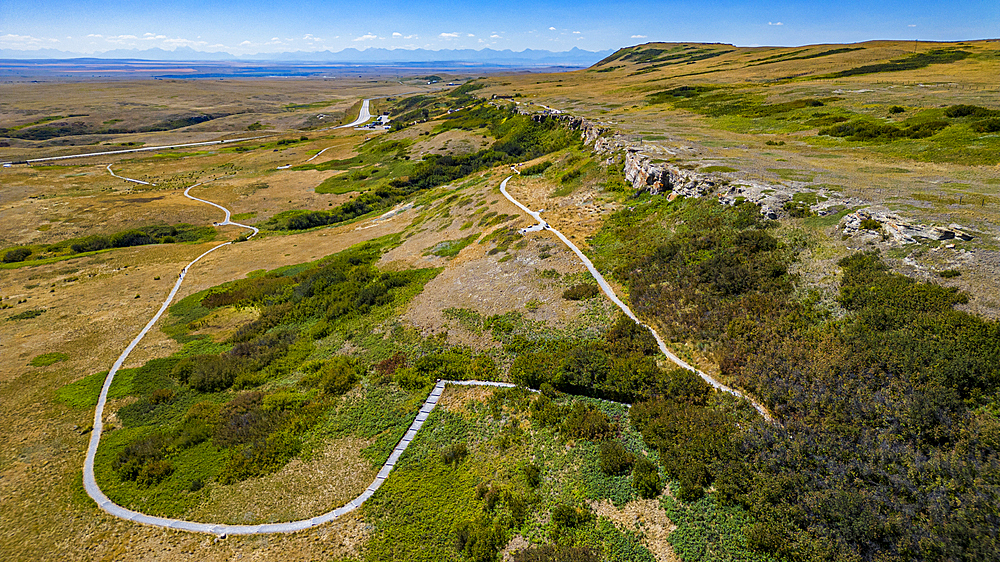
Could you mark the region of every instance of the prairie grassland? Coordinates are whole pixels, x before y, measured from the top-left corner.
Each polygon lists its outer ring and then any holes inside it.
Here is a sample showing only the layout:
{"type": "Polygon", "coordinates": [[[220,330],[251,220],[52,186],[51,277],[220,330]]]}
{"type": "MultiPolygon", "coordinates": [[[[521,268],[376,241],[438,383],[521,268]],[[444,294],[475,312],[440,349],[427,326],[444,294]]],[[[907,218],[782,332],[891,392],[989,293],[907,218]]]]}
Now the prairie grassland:
{"type": "MultiPolygon", "coordinates": [[[[222,219],[220,210],[183,198],[182,188],[204,181],[192,194],[222,204],[265,232],[214,253],[192,269],[177,299],[281,268],[292,278],[318,259],[380,238],[379,277],[418,269],[430,272],[390,313],[338,325],[325,335],[300,318],[278,327],[317,336],[300,364],[255,388],[269,396],[316,397],[309,376],[337,354],[384,366],[399,354],[463,363],[501,379],[516,358],[548,342],[597,342],[615,319],[604,299],[566,300],[564,291],[593,280],[551,233],[516,234],[531,223],[496,190],[510,167],[481,165],[470,174],[395,198],[390,191],[418,176],[421,158],[447,172],[500,140],[489,115],[447,117],[448,106],[498,94],[600,121],[677,164],[740,180],[820,186],[904,212],[923,222],[968,224],[982,232],[953,250],[895,250],[886,256],[897,269],[905,259],[918,260],[926,273],[960,266],[959,249],[995,257],[998,245],[988,229],[997,222],[997,135],[975,133],[976,117],[945,116],[946,107],[965,103],[996,111],[997,42],[935,44],[875,43],[755,49],[713,45],[646,45],[578,73],[496,76],[482,81],[486,88],[430,99],[427,120],[387,134],[326,129],[351,118],[361,98],[418,90],[413,84],[300,81],[177,81],[0,85],[0,124],[8,131],[0,155],[9,159],[268,134],[246,143],[94,158],[0,171],[0,249],[31,248],[148,225],[209,225],[222,219]],[[931,136],[864,142],[818,132],[853,120],[905,128],[942,121],[948,124],[931,136]],[[333,225],[291,230],[288,218],[332,210],[388,193],[376,205],[333,225]],[[108,163],[118,174],[157,184],[137,185],[109,176],[108,163]]],[[[531,397],[453,388],[389,484],[361,514],[294,536],[213,539],[140,527],[106,516],[84,495],[79,476],[93,411],[64,397],[94,382],[153,314],[184,264],[211,247],[246,231],[217,226],[215,240],[130,247],[6,265],[0,271],[0,330],[2,422],[9,428],[0,437],[0,550],[13,559],[231,559],[235,556],[386,559],[399,544],[408,558],[460,559],[454,539],[518,531],[509,546],[565,541],[605,549],[619,559],[690,559],[701,545],[728,543],[733,556],[751,556],[741,535],[749,523],[741,509],[718,507],[712,494],[695,502],[637,500],[630,477],[600,473],[598,440],[562,436],[527,413],[531,397]],[[524,459],[536,459],[547,471],[538,490],[527,490],[524,459]],[[509,523],[522,500],[536,507],[537,514],[509,523]],[[429,518],[401,507],[411,495],[429,518]]],[[[190,517],[238,522],[292,519],[320,512],[361,490],[403,423],[382,429],[377,410],[340,412],[376,433],[352,434],[333,415],[305,441],[304,454],[268,475],[180,490],[190,504],[167,506],[190,517]]],[[[509,191],[613,270],[630,252],[607,226],[629,232],[628,210],[666,204],[633,197],[616,164],[573,142],[526,161],[509,191]]],[[[799,250],[797,298],[822,300],[836,315],[837,262],[854,248],[833,233],[836,216],[785,220],[774,234],[799,250]]],[[[264,315],[260,305],[220,307],[179,328],[165,318],[129,358],[127,369],[176,354],[220,348],[264,315]]],[[[368,389],[391,388],[398,406],[419,403],[422,370],[408,363],[399,377],[371,368],[344,401],[361,405],[368,389]]],[[[972,308],[997,295],[994,270],[965,268],[943,282],[973,292],[972,308]]],[[[632,454],[653,456],[617,407],[582,398],[583,409],[601,410],[632,454]]],[[[678,352],[715,373],[716,348],[679,337],[678,352]]],[[[669,236],[678,225],[663,222],[634,237],[644,245],[669,236]]],[[[138,391],[117,397],[110,408],[127,414],[150,395],[138,391]]],[[[105,447],[123,447],[147,426],[121,427],[105,447]]],[[[141,506],[143,489],[121,487],[116,494],[141,506]]],[[[744,424],[738,405],[709,405],[744,424]]],[[[230,400],[236,392],[225,389],[211,399],[230,400]]],[[[178,465],[177,474],[195,475],[195,467],[178,465]]],[[[376,110],[396,107],[387,99],[376,110]]]]}

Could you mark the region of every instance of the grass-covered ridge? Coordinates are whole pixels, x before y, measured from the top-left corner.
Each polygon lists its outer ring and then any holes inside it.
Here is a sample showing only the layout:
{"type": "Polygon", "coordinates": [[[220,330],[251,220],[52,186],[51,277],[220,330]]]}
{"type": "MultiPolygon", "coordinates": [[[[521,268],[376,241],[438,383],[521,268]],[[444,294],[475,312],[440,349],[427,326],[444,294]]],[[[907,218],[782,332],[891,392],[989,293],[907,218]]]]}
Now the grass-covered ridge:
{"type": "MultiPolygon", "coordinates": [[[[529,160],[560,149],[577,141],[572,132],[553,120],[535,121],[512,110],[482,104],[473,108],[454,113],[442,123],[442,130],[453,128],[486,128],[496,141],[488,148],[471,154],[453,156],[449,155],[427,154],[422,161],[411,163],[405,159],[405,143],[391,141],[374,147],[368,154],[343,161],[333,161],[312,166],[316,169],[345,169],[378,161],[385,163],[386,156],[395,160],[393,167],[402,166],[407,170],[406,175],[395,174],[391,171],[383,175],[371,168],[361,168],[346,176],[350,181],[350,174],[368,174],[365,178],[357,177],[358,181],[374,176],[388,179],[392,174],[397,177],[379,183],[372,189],[330,211],[293,211],[282,213],[272,218],[265,226],[277,230],[299,230],[347,221],[374,211],[382,210],[410,196],[464,177],[476,171],[499,165],[529,160]]],[[[332,178],[327,189],[334,190],[342,180],[332,178]]],[[[308,165],[296,169],[309,169],[308,165]]]]}

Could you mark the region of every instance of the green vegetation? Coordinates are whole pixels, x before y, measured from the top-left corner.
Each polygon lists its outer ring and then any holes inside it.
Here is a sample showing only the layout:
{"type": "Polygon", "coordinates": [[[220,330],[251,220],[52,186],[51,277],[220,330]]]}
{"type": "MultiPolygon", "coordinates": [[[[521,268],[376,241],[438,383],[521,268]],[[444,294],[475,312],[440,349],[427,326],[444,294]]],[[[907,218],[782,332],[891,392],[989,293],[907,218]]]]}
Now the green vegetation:
{"type": "Polygon", "coordinates": [[[647,444],[657,449],[665,472],[679,482],[678,498],[692,502],[712,486],[716,491],[704,497],[721,505],[712,517],[732,517],[740,531],[724,541],[691,535],[672,535],[688,559],[706,559],[706,546],[793,560],[901,560],[946,557],[982,561],[997,557],[996,544],[980,538],[1000,523],[989,499],[998,479],[1000,421],[995,416],[1000,387],[1000,324],[953,309],[968,299],[957,290],[915,281],[890,272],[875,253],[856,254],[839,262],[844,274],[837,301],[849,314],[840,320],[828,314],[815,293],[796,300],[787,271],[796,251],[775,240],[753,206],[720,209],[709,202],[678,201],[668,204],[648,198],[636,202],[632,213],[616,213],[594,239],[595,261],[628,285],[633,308],[643,317],[656,320],[669,338],[712,350],[720,360],[722,378],[758,397],[782,425],[773,425],[731,410],[715,395],[702,393],[693,377],[662,402],[656,399],[636,404],[630,411],[647,444]],[[947,463],[928,463],[930,458],[948,459],[947,463]]]}
{"type": "Polygon", "coordinates": [[[475,233],[467,237],[455,240],[447,240],[440,242],[426,251],[423,255],[432,255],[450,258],[457,256],[460,251],[480,237],[479,234],[475,233]]]}
{"type": "Polygon", "coordinates": [[[565,290],[562,295],[563,298],[569,300],[583,300],[591,298],[600,294],[598,286],[593,283],[580,283],[565,290]]]}
{"type": "Polygon", "coordinates": [[[37,317],[44,313],[47,309],[30,309],[17,314],[12,315],[7,318],[8,321],[14,321],[32,319],[37,317]]]}
{"type": "Polygon", "coordinates": [[[818,134],[839,137],[844,137],[848,140],[853,141],[885,142],[898,139],[920,139],[932,136],[950,125],[945,121],[933,121],[913,124],[902,128],[892,125],[858,120],[836,125],[832,127],[820,130],[818,134]]]}
{"type": "Polygon", "coordinates": [[[65,240],[46,245],[24,246],[9,250],[4,254],[3,263],[12,265],[21,264],[49,263],[55,259],[70,257],[75,255],[109,249],[151,244],[186,242],[204,242],[215,238],[216,230],[211,226],[197,227],[187,224],[178,224],[173,226],[157,225],[145,226],[118,232],[110,235],[95,235],[65,240]]]}
{"type": "Polygon", "coordinates": [[[915,53],[899,59],[891,60],[887,62],[867,65],[834,73],[817,76],[817,78],[838,78],[852,76],[919,69],[934,64],[947,64],[963,60],[972,54],[966,51],[950,49],[936,49],[921,53],[915,53]]]}
{"type": "MultiPolygon", "coordinates": [[[[182,300],[170,310],[176,321],[168,330],[178,338],[209,310],[228,306],[260,309],[260,317],[242,326],[222,344],[214,344],[204,336],[179,338],[186,342],[180,353],[148,362],[140,368],[118,372],[108,397],[134,396],[138,398],[117,411],[123,427],[104,436],[97,457],[97,477],[111,497],[124,505],[141,506],[145,512],[168,515],[180,514],[204,499],[203,487],[225,485],[277,471],[295,456],[309,453],[324,436],[343,435],[342,426],[375,441],[366,455],[375,463],[391,449],[414,414],[414,405],[407,393],[389,392],[380,383],[346,402],[342,396],[369,373],[370,358],[332,355],[317,346],[328,338],[352,338],[358,346],[380,353],[375,334],[379,323],[418,292],[437,270],[379,272],[373,264],[393,238],[363,244],[310,264],[288,267],[239,280],[182,300]],[[359,422],[357,399],[365,403],[364,410],[378,419],[375,427],[359,422]],[[398,401],[399,416],[387,415],[394,400],[398,401]]],[[[61,401],[80,408],[94,404],[105,375],[99,373],[59,390],[61,401]]]]}
{"type": "MultiPolygon", "coordinates": [[[[804,98],[769,104],[764,96],[738,85],[713,85],[680,86],[647,94],[646,102],[651,105],[669,103],[675,108],[691,111],[713,119],[713,126],[742,133],[769,134],[799,132],[818,127],[818,134],[808,142],[825,147],[837,146],[829,138],[884,145],[875,149],[888,156],[926,161],[958,162],[975,165],[994,165],[998,160],[994,133],[1000,132],[1000,118],[995,110],[974,106],[957,105],[945,109],[931,108],[910,111],[905,120],[893,122],[841,106],[840,97],[804,98]]],[[[768,140],[765,144],[779,146],[783,141],[768,140]]]]}
{"type": "Polygon", "coordinates": [[[552,416],[552,408],[581,413],[583,417],[604,420],[603,436],[618,444],[629,456],[645,459],[649,454],[628,424],[628,412],[623,406],[556,395],[536,395],[521,389],[501,389],[484,399],[468,399],[461,408],[436,408],[384,485],[362,509],[376,531],[364,553],[365,560],[499,560],[499,552],[516,533],[536,545],[513,555],[515,560],[655,560],[636,534],[621,531],[607,519],[596,517],[582,499],[611,499],[623,503],[637,496],[628,475],[606,475],[599,469],[598,443],[580,434],[578,424],[563,424],[552,416]]]}
{"type": "Polygon", "coordinates": [[[22,262],[32,254],[32,249],[27,247],[20,247],[9,250],[5,253],[3,259],[3,263],[15,263],[22,262]]]}
{"type": "Polygon", "coordinates": [[[805,60],[860,50],[864,50],[864,47],[843,47],[805,55],[795,56],[791,56],[805,51],[804,50],[796,51],[795,52],[776,55],[759,59],[753,63],[747,65],[748,67],[798,60],[805,60]]]}
{"type": "MultiPolygon", "coordinates": [[[[343,222],[385,208],[419,192],[454,181],[484,168],[533,159],[566,146],[576,141],[573,135],[555,120],[535,121],[511,111],[480,104],[477,108],[454,113],[445,119],[439,130],[458,128],[485,129],[497,140],[491,147],[471,154],[459,156],[429,154],[421,161],[414,164],[408,175],[397,177],[330,211],[292,211],[280,213],[266,223],[266,227],[277,230],[299,230],[343,222]]],[[[297,167],[297,169],[343,169],[367,162],[365,155],[350,159],[297,167]]],[[[371,154],[380,146],[384,153],[401,150],[404,146],[400,141],[390,141],[373,147],[371,154]]],[[[468,84],[455,90],[452,94],[466,88],[468,84]]]]}
{"type": "Polygon", "coordinates": [[[550,161],[544,161],[539,163],[522,169],[521,171],[521,175],[539,175],[543,173],[550,167],[554,164],[550,161]]]}
{"type": "Polygon", "coordinates": [[[53,364],[67,360],[69,357],[67,354],[59,352],[51,352],[49,353],[41,354],[32,359],[29,364],[32,366],[39,367],[49,366],[53,364]]]}
{"type": "Polygon", "coordinates": [[[77,121],[49,124],[47,122],[77,117],[86,117],[86,115],[74,115],[49,117],[23,126],[6,129],[0,128],[0,135],[16,138],[39,141],[60,137],[93,134],[120,134],[146,132],[169,131],[228,116],[228,113],[192,113],[175,116],[147,126],[133,128],[109,127],[110,122],[98,127],[84,121],[77,121]]]}

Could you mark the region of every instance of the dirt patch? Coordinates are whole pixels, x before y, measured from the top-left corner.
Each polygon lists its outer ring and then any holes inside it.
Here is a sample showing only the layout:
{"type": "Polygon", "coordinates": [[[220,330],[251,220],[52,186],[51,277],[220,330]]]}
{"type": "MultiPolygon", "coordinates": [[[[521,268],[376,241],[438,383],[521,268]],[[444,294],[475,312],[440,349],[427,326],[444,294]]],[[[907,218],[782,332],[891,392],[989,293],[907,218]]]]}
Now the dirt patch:
{"type": "Polygon", "coordinates": [[[614,522],[619,528],[639,533],[642,537],[643,544],[651,551],[659,562],[680,562],[680,558],[673,552],[672,547],[667,539],[670,533],[677,528],[667,517],[656,499],[648,500],[634,500],[626,504],[620,509],[615,507],[609,500],[597,501],[592,501],[590,505],[596,515],[607,518],[614,522]]]}
{"type": "Polygon", "coordinates": [[[467,406],[469,402],[476,401],[484,403],[493,395],[495,388],[483,386],[470,386],[448,385],[442,393],[437,406],[450,411],[459,412],[467,412],[467,406]]]}
{"type": "Polygon", "coordinates": [[[360,495],[373,480],[377,471],[368,461],[360,457],[359,451],[370,443],[366,440],[354,438],[332,440],[309,461],[295,458],[275,474],[230,485],[211,483],[206,487],[207,500],[186,514],[184,519],[232,524],[250,524],[301,520],[331,511],[360,495]]]}
{"type": "Polygon", "coordinates": [[[213,311],[207,316],[189,325],[190,335],[208,335],[216,342],[224,341],[234,334],[239,328],[259,317],[259,310],[255,308],[251,309],[239,309],[227,306],[213,311]]]}

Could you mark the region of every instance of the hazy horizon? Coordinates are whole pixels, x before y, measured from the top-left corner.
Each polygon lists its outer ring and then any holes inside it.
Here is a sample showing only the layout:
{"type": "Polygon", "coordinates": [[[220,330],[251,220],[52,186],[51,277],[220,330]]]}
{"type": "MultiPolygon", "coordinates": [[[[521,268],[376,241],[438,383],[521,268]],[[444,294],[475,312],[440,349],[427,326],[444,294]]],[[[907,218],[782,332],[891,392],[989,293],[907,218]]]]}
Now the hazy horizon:
{"type": "Polygon", "coordinates": [[[9,0],[0,5],[0,49],[18,51],[59,50],[88,56],[118,49],[189,48],[205,53],[224,52],[240,57],[288,52],[336,52],[346,49],[470,49],[570,51],[574,46],[587,51],[603,51],[646,42],[728,43],[740,46],[794,46],[825,43],[850,43],[874,40],[960,41],[994,38],[1000,29],[1000,4],[979,0],[944,3],[890,0],[876,4],[854,0],[843,2],[769,1],[750,3],[733,0],[660,2],[641,0],[610,6],[596,0],[533,2],[516,0],[491,13],[491,4],[470,0],[456,4],[437,0],[421,2],[378,1],[364,4],[307,0],[298,3],[250,1],[205,3],[188,0],[163,4],[124,5],[103,0],[36,2],[9,0]]]}

